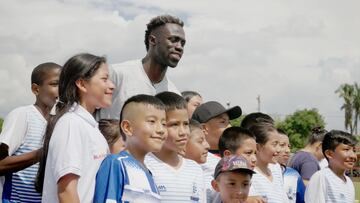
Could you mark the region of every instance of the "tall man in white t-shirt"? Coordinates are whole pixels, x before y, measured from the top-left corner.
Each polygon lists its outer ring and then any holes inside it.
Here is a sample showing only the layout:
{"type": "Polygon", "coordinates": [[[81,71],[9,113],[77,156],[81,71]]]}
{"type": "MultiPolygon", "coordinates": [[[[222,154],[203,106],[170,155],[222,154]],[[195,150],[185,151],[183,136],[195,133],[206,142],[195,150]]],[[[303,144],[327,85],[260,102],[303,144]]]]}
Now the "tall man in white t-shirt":
{"type": "Polygon", "coordinates": [[[154,95],[161,92],[168,91],[174,92],[180,95],[180,93],[176,87],[169,79],[166,75],[167,68],[169,67],[173,68],[176,67],[182,56],[185,43],[185,34],[183,28],[184,23],[176,17],[168,15],[163,15],[152,18],[147,25],[147,29],[145,32],[145,42],[147,53],[145,57],[141,60],[128,61],[120,64],[114,64],[110,72],[110,76],[116,87],[115,88],[113,96],[113,102],[111,108],[101,109],[98,115],[98,118],[105,119],[119,119],[121,109],[125,101],[132,96],[139,94],[145,94],[154,95]]]}

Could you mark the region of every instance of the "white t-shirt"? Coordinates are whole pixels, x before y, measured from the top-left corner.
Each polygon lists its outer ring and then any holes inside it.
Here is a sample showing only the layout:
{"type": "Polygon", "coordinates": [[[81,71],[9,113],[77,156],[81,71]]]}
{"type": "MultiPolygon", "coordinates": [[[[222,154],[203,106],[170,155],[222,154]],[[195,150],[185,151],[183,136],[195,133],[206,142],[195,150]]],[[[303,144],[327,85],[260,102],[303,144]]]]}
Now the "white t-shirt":
{"type": "Polygon", "coordinates": [[[288,202],[288,199],[283,186],[283,180],[281,168],[279,164],[269,164],[268,168],[269,168],[272,174],[272,181],[271,181],[255,168],[255,172],[256,172],[253,176],[251,181],[251,185],[249,193],[249,196],[259,196],[263,197],[267,199],[267,203],[284,203],[288,202]]]}
{"type": "MultiPolygon", "coordinates": [[[[0,138],[0,142],[6,144],[9,148],[9,156],[17,156],[34,151],[42,147],[43,136],[45,132],[47,124],[47,121],[34,105],[18,107],[9,113],[4,122],[3,129],[0,138]]],[[[11,201],[22,202],[26,201],[41,202],[41,194],[35,191],[34,183],[39,165],[38,163],[35,164],[17,172],[6,174],[4,184],[2,191],[4,196],[0,196],[6,201],[11,201]]]]}
{"type": "Polygon", "coordinates": [[[156,84],[152,84],[145,71],[142,64],[141,60],[134,60],[118,64],[113,64],[110,69],[110,79],[114,82],[115,88],[113,94],[113,101],[111,107],[102,109],[99,112],[97,116],[98,119],[119,119],[121,110],[123,105],[127,99],[135,95],[140,94],[155,95],[158,93],[166,91],[174,92],[180,95],[180,93],[173,83],[169,79],[165,73],[165,75],[162,81],[156,84]]]}
{"type": "Polygon", "coordinates": [[[200,166],[195,162],[191,160],[180,157],[182,160],[182,164],[179,169],[175,169],[159,159],[153,154],[149,152],[149,154],[145,156],[145,163],[153,175],[154,180],[160,194],[161,198],[161,202],[165,203],[168,202],[204,202],[205,197],[203,177],[203,173],[200,166]]]}
{"type": "Polygon", "coordinates": [[[81,202],[90,203],[94,195],[95,183],[96,174],[102,161],[109,152],[108,145],[104,137],[100,132],[98,128],[98,124],[90,113],[81,106],[79,105],[75,105],[72,109],[61,117],[56,124],[50,141],[48,154],[46,163],[42,202],[58,202],[57,187],[57,183],[60,178],[68,174],[74,174],[79,176],[77,191],[81,202]]]}
{"type": "Polygon", "coordinates": [[[326,167],[327,168],[322,169],[314,174],[311,178],[307,186],[305,193],[305,202],[310,203],[316,202],[317,203],[353,203],[355,199],[355,192],[353,183],[349,177],[345,175],[346,181],[343,180],[334,173],[330,168],[326,167]]]}
{"type": "Polygon", "coordinates": [[[207,161],[203,164],[201,164],[201,167],[203,171],[204,177],[204,183],[206,194],[206,202],[210,203],[214,200],[217,193],[212,187],[211,182],[214,178],[214,173],[216,166],[220,160],[221,158],[209,152],[208,151],[207,157],[207,161]]]}

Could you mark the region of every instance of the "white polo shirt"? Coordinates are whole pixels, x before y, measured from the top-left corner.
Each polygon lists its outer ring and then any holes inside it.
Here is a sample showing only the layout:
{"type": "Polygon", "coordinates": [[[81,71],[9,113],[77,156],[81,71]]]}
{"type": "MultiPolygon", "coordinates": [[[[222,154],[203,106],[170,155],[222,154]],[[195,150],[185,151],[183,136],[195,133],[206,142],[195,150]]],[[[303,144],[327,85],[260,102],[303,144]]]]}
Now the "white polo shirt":
{"type": "Polygon", "coordinates": [[[326,167],[327,168],[322,169],[314,174],[311,178],[307,186],[305,193],[305,202],[308,203],[318,202],[320,203],[324,202],[329,203],[353,203],[355,200],[355,191],[353,183],[349,177],[345,175],[346,182],[343,180],[334,173],[330,168],[326,167]]]}
{"type": "Polygon", "coordinates": [[[155,95],[161,92],[168,91],[176,93],[180,95],[179,90],[175,86],[169,79],[165,73],[165,75],[162,81],[156,84],[152,84],[145,71],[142,63],[140,59],[117,64],[113,64],[110,69],[110,78],[113,82],[115,86],[113,94],[113,101],[111,107],[102,109],[98,112],[97,119],[119,119],[121,110],[123,105],[127,99],[135,95],[140,94],[155,95]]]}
{"type": "Polygon", "coordinates": [[[108,145],[104,137],[100,132],[98,128],[98,124],[90,113],[81,106],[79,105],[74,105],[72,109],[61,117],[56,124],[50,141],[48,154],[46,164],[44,184],[43,191],[42,202],[58,202],[57,187],[57,183],[60,178],[68,174],[74,174],[79,176],[78,185],[78,194],[81,202],[90,203],[94,195],[95,183],[96,174],[102,161],[109,152],[108,145]]]}

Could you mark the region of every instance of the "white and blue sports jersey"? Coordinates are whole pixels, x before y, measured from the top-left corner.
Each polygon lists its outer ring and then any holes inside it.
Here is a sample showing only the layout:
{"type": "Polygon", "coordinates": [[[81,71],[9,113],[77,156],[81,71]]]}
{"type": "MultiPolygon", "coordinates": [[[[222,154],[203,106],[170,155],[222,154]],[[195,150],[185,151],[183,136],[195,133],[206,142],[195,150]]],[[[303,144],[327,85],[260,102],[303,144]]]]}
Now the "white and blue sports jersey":
{"type": "Polygon", "coordinates": [[[143,166],[131,155],[127,151],[123,151],[118,154],[113,154],[106,157],[102,163],[97,174],[96,180],[95,193],[93,203],[109,203],[122,202],[127,203],[136,202],[159,203],[161,198],[157,189],[150,171],[143,166]]]}
{"type": "MultiPolygon", "coordinates": [[[[9,148],[9,156],[17,156],[31,152],[42,147],[42,142],[46,127],[47,122],[40,112],[36,108],[34,105],[31,105],[18,108],[9,113],[5,120],[0,142],[6,144],[9,148]]],[[[5,176],[5,180],[2,199],[4,203],[13,202],[41,202],[41,194],[36,192],[35,189],[34,184],[39,165],[38,163],[22,170],[12,173],[10,173],[5,176]]]]}
{"type": "Polygon", "coordinates": [[[304,203],[305,186],[303,182],[302,178],[298,172],[294,169],[290,167],[286,167],[286,168],[283,175],[284,177],[284,188],[290,203],[304,203]]]}
{"type": "Polygon", "coordinates": [[[355,201],[355,192],[354,185],[350,178],[344,174],[345,181],[338,176],[327,166],[326,168],[322,169],[314,174],[311,178],[307,186],[305,193],[305,202],[308,203],[318,202],[335,203],[351,203],[355,201]]]}

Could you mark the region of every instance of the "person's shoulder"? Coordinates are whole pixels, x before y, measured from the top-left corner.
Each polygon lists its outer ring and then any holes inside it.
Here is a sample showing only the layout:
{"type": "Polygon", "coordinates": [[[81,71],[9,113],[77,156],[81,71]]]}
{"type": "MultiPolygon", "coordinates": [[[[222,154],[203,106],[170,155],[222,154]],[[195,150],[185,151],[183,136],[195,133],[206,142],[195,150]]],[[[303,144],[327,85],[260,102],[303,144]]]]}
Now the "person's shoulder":
{"type": "Polygon", "coordinates": [[[10,116],[11,114],[11,116],[24,115],[28,113],[33,111],[36,108],[32,105],[27,105],[25,106],[21,106],[17,107],[10,111],[8,115],[10,116]]]}
{"type": "Polygon", "coordinates": [[[118,72],[124,72],[131,71],[135,69],[134,67],[138,67],[142,64],[140,59],[135,59],[137,60],[131,60],[119,63],[113,64],[112,63],[110,67],[115,71],[118,72]]]}

